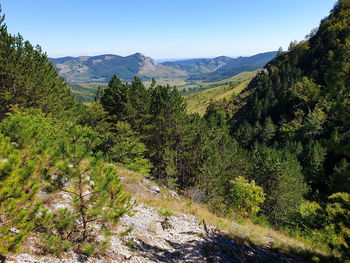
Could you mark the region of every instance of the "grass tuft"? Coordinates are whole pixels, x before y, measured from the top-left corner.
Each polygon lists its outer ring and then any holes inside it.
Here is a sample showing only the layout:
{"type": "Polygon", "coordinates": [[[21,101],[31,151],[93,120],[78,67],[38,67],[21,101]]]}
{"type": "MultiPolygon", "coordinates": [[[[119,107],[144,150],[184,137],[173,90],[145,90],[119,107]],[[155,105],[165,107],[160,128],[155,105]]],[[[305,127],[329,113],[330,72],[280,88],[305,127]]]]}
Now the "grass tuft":
{"type": "MultiPolygon", "coordinates": [[[[125,186],[125,190],[131,194],[138,201],[148,205],[159,209],[159,216],[169,216],[175,212],[189,214],[196,217],[202,222],[203,218],[207,224],[212,226],[221,232],[225,233],[229,238],[234,239],[237,244],[247,244],[251,243],[255,245],[287,254],[293,257],[298,256],[312,262],[339,262],[331,252],[325,248],[317,245],[311,240],[306,240],[300,237],[292,237],[285,233],[276,230],[266,225],[262,226],[255,224],[249,220],[243,221],[239,224],[231,219],[220,217],[211,212],[207,205],[197,203],[181,195],[179,200],[159,197],[150,193],[146,186],[140,184],[144,179],[143,175],[120,168],[120,174],[123,178],[122,182],[125,186]]],[[[162,191],[165,192],[165,187],[162,191]]]]}

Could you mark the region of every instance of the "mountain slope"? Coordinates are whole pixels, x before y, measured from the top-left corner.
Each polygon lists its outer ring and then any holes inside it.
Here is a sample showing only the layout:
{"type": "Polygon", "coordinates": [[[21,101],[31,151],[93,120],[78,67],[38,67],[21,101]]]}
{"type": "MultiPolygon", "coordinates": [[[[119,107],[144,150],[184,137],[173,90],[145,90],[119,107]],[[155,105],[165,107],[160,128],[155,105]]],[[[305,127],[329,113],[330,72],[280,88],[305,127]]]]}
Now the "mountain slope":
{"type": "Polygon", "coordinates": [[[66,78],[68,82],[74,83],[85,82],[107,82],[115,72],[122,79],[128,81],[132,80],[134,76],[138,75],[141,79],[146,80],[153,77],[170,78],[179,78],[184,76],[187,74],[179,70],[159,64],[151,58],[138,53],[124,57],[110,54],[90,57],[85,56],[81,57],[69,57],[50,59],[58,70],[60,75],[66,78]]]}
{"type": "MultiPolygon", "coordinates": [[[[281,54],[266,65],[261,74],[254,78],[244,91],[237,98],[230,102],[230,106],[234,109],[231,121],[231,133],[243,147],[252,151],[255,156],[261,152],[270,157],[274,152],[283,151],[294,156],[302,168],[303,179],[308,186],[307,201],[306,206],[319,206],[313,213],[318,217],[312,220],[304,214],[304,207],[300,207],[300,219],[294,219],[299,233],[306,232],[313,238],[315,243],[326,243],[333,252],[340,255],[343,262],[348,262],[350,255],[349,249],[350,245],[350,169],[350,0],[340,0],[336,4],[328,17],[322,20],[318,29],[312,33],[309,39],[296,43],[291,43],[288,52],[281,54]],[[333,239],[327,238],[334,235],[333,239]]],[[[268,194],[271,186],[265,183],[265,179],[258,176],[253,178],[257,184],[264,187],[264,192],[268,194]]]]}
{"type": "Polygon", "coordinates": [[[225,56],[222,56],[211,59],[200,58],[196,59],[182,60],[169,62],[165,62],[161,63],[163,65],[178,69],[186,72],[190,75],[196,75],[204,73],[213,72],[217,70],[231,62],[231,61],[235,59],[225,56]]]}
{"type": "MultiPolygon", "coordinates": [[[[261,74],[257,75],[237,99],[230,103],[244,105],[234,114],[232,131],[237,132],[244,123],[252,126],[263,125],[267,118],[271,119],[279,132],[271,141],[277,140],[282,141],[293,140],[308,143],[312,140],[320,142],[326,150],[327,154],[322,158],[324,163],[319,175],[320,179],[314,178],[309,180],[314,181],[312,186],[315,192],[320,192],[331,194],[340,189],[349,191],[350,183],[336,187],[330,177],[336,167],[343,158],[349,161],[350,142],[349,138],[350,122],[350,40],[350,0],[341,0],[334,8],[329,16],[321,22],[319,29],[310,39],[291,44],[289,51],[276,57],[267,64],[261,74]],[[244,101],[239,99],[245,97],[244,101]]],[[[349,175],[342,180],[350,180],[349,175]]],[[[306,162],[304,156],[302,162],[306,162]]]]}
{"type": "Polygon", "coordinates": [[[232,58],[224,56],[211,59],[195,59],[158,63],[151,58],[138,53],[124,57],[110,54],[88,57],[89,56],[54,58],[50,59],[58,70],[60,75],[66,78],[69,83],[107,82],[115,72],[123,81],[131,81],[135,75],[145,81],[150,80],[154,77],[158,80],[188,79],[189,81],[200,80],[216,81],[231,77],[244,71],[252,71],[262,67],[272,58],[276,55],[276,52],[268,52],[249,57],[232,58]]]}
{"type": "Polygon", "coordinates": [[[196,75],[218,71],[226,71],[235,68],[246,66],[253,66],[262,67],[271,59],[276,56],[277,52],[274,51],[263,53],[248,57],[243,57],[233,58],[225,56],[220,56],[215,58],[207,59],[195,59],[183,60],[168,62],[164,62],[160,64],[183,70],[187,72],[191,75],[196,75]]]}
{"type": "Polygon", "coordinates": [[[245,57],[231,58],[226,56],[222,56],[211,59],[199,59],[185,60],[169,62],[163,62],[162,65],[170,66],[174,68],[188,72],[189,76],[188,80],[201,80],[210,82],[212,81],[216,81],[231,77],[241,72],[248,71],[253,71],[257,69],[261,68],[269,61],[276,56],[277,52],[273,51],[271,52],[261,53],[253,56],[245,57]]]}
{"type": "Polygon", "coordinates": [[[243,72],[234,76],[234,77],[217,82],[211,83],[203,86],[203,91],[187,95],[184,97],[187,104],[187,109],[188,113],[199,113],[200,115],[204,115],[206,109],[210,103],[215,102],[228,101],[235,95],[241,92],[247,85],[256,72],[243,72]]]}
{"type": "MultiPolygon", "coordinates": [[[[205,206],[184,197],[179,197],[171,191],[164,187],[159,187],[152,181],[139,174],[120,167],[116,167],[122,177],[122,182],[129,193],[133,195],[138,202],[133,213],[122,218],[119,225],[111,230],[113,234],[110,239],[110,247],[105,255],[87,257],[74,252],[63,252],[60,258],[48,255],[41,255],[34,244],[36,237],[29,239],[20,254],[7,256],[7,262],[27,262],[32,263],[57,262],[81,262],[83,258],[85,262],[141,262],[228,262],[292,262],[296,263],[307,262],[303,258],[305,254],[312,253],[316,254],[321,253],[310,246],[270,229],[266,229],[248,222],[240,223],[218,217],[210,212],[205,206]],[[158,192],[150,190],[159,188],[158,192]]],[[[55,206],[65,206],[69,198],[68,194],[62,195],[60,199],[55,201],[55,206]]]]}

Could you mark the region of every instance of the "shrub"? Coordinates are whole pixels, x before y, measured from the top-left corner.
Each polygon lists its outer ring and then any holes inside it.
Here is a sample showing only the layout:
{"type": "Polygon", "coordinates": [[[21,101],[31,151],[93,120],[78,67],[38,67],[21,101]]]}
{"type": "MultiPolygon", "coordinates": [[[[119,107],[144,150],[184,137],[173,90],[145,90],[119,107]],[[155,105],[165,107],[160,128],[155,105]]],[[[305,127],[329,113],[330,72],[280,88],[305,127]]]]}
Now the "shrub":
{"type": "Polygon", "coordinates": [[[307,227],[313,228],[318,227],[322,227],[322,223],[321,225],[320,222],[325,222],[325,217],[324,212],[320,205],[316,202],[307,202],[309,201],[302,203],[299,209],[299,211],[301,219],[302,224],[307,227]]]}
{"type": "Polygon", "coordinates": [[[329,242],[329,246],[342,254],[342,258],[346,259],[350,258],[350,193],[335,193],[328,198],[328,203],[326,207],[326,212],[329,225],[326,227],[336,234],[329,242]]]}
{"type": "Polygon", "coordinates": [[[20,249],[22,244],[26,239],[29,232],[33,230],[37,214],[41,207],[41,203],[34,200],[39,190],[38,166],[39,164],[38,158],[32,157],[14,147],[9,138],[0,133],[0,221],[0,253],[16,252],[20,249]]]}
{"type": "Polygon", "coordinates": [[[62,239],[60,236],[54,235],[51,233],[45,233],[41,235],[41,240],[43,244],[43,252],[52,254],[59,257],[62,253],[69,250],[73,245],[70,241],[62,239]]]}
{"type": "Polygon", "coordinates": [[[229,201],[229,205],[232,209],[236,211],[242,216],[246,218],[256,214],[260,209],[259,205],[263,203],[265,199],[265,195],[263,191],[262,187],[256,185],[253,179],[250,183],[246,179],[240,176],[229,182],[231,183],[231,192],[229,196],[228,195],[229,201]]]}
{"type": "Polygon", "coordinates": [[[161,216],[168,217],[173,215],[174,213],[173,212],[166,209],[162,209],[160,210],[159,211],[159,216],[161,216]]]}

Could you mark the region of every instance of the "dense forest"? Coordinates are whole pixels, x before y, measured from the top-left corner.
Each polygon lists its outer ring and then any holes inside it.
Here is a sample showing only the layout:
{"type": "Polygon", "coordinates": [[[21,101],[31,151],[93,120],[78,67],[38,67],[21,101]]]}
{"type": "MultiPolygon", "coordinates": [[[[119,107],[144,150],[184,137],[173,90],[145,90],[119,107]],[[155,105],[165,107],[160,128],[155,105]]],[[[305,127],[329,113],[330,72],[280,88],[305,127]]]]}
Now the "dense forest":
{"type": "Polygon", "coordinates": [[[237,97],[225,103],[211,103],[203,116],[187,113],[185,101],[177,89],[154,82],[147,88],[137,76],[133,81],[124,83],[115,74],[111,77],[107,88],[98,90],[94,103],[85,106],[74,99],[67,84],[50,62],[39,46],[34,47],[20,36],[9,35],[3,15],[0,20],[0,243],[0,253],[17,252],[30,233],[40,233],[40,241],[48,253],[59,255],[60,251],[74,249],[86,254],[105,253],[109,236],[108,225],[116,222],[133,207],[131,197],[124,193],[117,173],[111,163],[151,176],[154,180],[184,195],[196,191],[196,201],[205,203],[218,215],[235,219],[251,220],[256,223],[270,226],[313,243],[320,248],[330,251],[341,260],[349,260],[350,242],[350,4],[350,0],[339,0],[329,16],[322,20],[318,29],[312,31],[306,40],[291,43],[288,52],[279,52],[237,97]],[[43,194],[53,194],[61,190],[71,196],[72,210],[62,209],[53,212],[45,208],[40,198],[43,194]],[[94,222],[98,222],[104,230],[104,240],[97,242],[92,234],[94,222]]]}

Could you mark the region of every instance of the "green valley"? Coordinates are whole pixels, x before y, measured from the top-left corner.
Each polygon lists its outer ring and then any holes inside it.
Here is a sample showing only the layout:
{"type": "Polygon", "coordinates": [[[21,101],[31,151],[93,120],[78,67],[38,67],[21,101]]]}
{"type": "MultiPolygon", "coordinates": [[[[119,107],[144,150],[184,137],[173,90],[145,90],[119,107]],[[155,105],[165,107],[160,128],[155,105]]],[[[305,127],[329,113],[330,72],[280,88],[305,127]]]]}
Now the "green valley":
{"type": "MultiPolygon", "coordinates": [[[[195,262],[334,263],[350,263],[350,0],[338,0],[327,16],[302,41],[291,41],[287,51],[267,52],[248,57],[221,57],[159,62],[139,53],[124,57],[112,55],[49,58],[40,46],[34,46],[20,35],[10,33],[0,7],[0,262],[190,262],[195,262]]],[[[147,14],[149,23],[155,26],[165,22],[147,14]]],[[[130,17],[136,20],[138,12],[135,7],[130,17]]],[[[150,33],[151,44],[155,46],[156,38],[150,33]]],[[[117,19],[122,15],[119,11],[112,19],[117,19]]],[[[136,40],[147,41],[137,34],[136,40]]],[[[208,42],[216,40],[209,35],[208,42]]],[[[191,31],[194,39],[198,35],[191,31]]],[[[180,31],[187,31],[184,25],[180,31]]]]}
{"type": "Polygon", "coordinates": [[[244,57],[232,58],[223,56],[211,59],[192,59],[158,63],[154,60],[139,53],[125,57],[110,54],[91,57],[67,57],[50,59],[58,70],[59,74],[65,78],[70,85],[73,92],[77,99],[83,102],[93,101],[98,87],[104,88],[112,74],[117,74],[120,79],[124,81],[132,81],[135,76],[139,77],[147,85],[151,85],[153,77],[158,84],[175,86],[185,94],[189,94],[220,85],[220,82],[246,71],[253,71],[264,66],[267,62],[275,56],[277,52],[268,52],[248,57],[244,57]]]}

